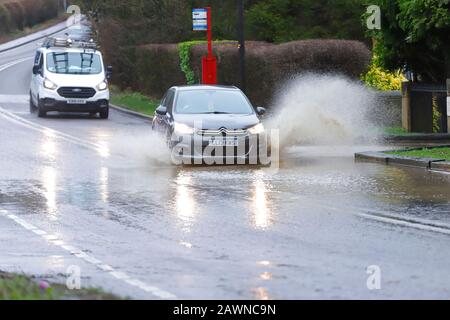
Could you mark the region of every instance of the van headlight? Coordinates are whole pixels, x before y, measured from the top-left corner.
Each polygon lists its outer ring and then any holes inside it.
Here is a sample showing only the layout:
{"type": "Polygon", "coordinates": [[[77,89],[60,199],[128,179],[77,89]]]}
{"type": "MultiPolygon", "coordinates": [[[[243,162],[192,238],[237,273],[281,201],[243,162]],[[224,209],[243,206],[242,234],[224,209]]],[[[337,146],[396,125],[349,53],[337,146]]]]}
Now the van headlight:
{"type": "Polygon", "coordinates": [[[194,134],[195,131],[194,128],[191,127],[187,125],[180,123],[175,123],[174,126],[174,132],[179,135],[187,135],[194,134]]]}
{"type": "Polygon", "coordinates": [[[99,83],[96,87],[98,91],[104,91],[108,88],[108,84],[106,80],[102,81],[100,84],[99,83]]]}
{"type": "Polygon", "coordinates": [[[264,125],[260,123],[256,125],[255,126],[248,129],[249,133],[252,134],[262,134],[265,130],[264,126],[262,126],[264,125]]]}
{"type": "Polygon", "coordinates": [[[55,90],[57,87],[57,85],[51,81],[49,79],[45,78],[43,84],[44,88],[51,90],[55,90]]]}

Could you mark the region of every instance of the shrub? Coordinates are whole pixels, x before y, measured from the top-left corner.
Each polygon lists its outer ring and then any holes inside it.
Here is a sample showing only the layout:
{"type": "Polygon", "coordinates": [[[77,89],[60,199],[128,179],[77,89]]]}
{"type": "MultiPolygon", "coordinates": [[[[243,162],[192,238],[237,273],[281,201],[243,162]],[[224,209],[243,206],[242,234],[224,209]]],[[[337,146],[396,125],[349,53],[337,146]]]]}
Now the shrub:
{"type": "Polygon", "coordinates": [[[170,87],[176,85],[181,85],[186,84],[185,74],[180,70],[180,58],[178,46],[175,44],[152,44],[138,47],[135,53],[135,63],[137,73],[133,75],[137,80],[137,85],[132,87],[151,96],[158,98],[170,87]]]}
{"type": "Polygon", "coordinates": [[[10,13],[4,5],[0,4],[0,32],[5,33],[9,32],[11,29],[11,17],[10,13]]]}
{"type": "Polygon", "coordinates": [[[181,70],[185,75],[187,85],[188,84],[194,84],[195,82],[195,77],[194,72],[191,68],[190,64],[191,58],[191,47],[195,45],[200,43],[202,41],[186,41],[188,42],[183,42],[178,44],[178,47],[180,59],[180,66],[181,70]]]}
{"type": "Polygon", "coordinates": [[[372,63],[369,67],[369,69],[367,73],[361,76],[361,79],[369,86],[382,91],[401,90],[401,86],[402,82],[407,80],[399,69],[398,71],[391,72],[385,69],[378,65],[378,64],[375,58],[372,63]]]}
{"type": "MultiPolygon", "coordinates": [[[[302,73],[310,72],[323,73],[339,73],[355,79],[367,70],[371,57],[371,53],[363,43],[355,41],[337,40],[307,40],[303,41],[295,41],[277,45],[264,42],[248,42],[246,51],[247,71],[247,92],[251,100],[260,106],[269,104],[276,91],[284,85],[285,81],[302,73]]],[[[239,50],[235,43],[214,45],[214,49],[218,59],[218,77],[220,83],[225,84],[240,86],[239,65],[239,50]]],[[[201,56],[206,54],[206,45],[195,45],[192,50],[192,66],[195,74],[198,78],[201,73],[201,56]]]]}
{"type": "Polygon", "coordinates": [[[0,31],[6,33],[18,30],[22,30],[27,27],[31,27],[37,24],[56,17],[58,14],[59,5],[60,5],[58,0],[16,0],[2,1],[0,0],[0,31]]]}
{"type": "MultiPolygon", "coordinates": [[[[356,79],[366,71],[371,58],[370,52],[364,44],[354,41],[326,40],[311,40],[307,41],[297,41],[278,45],[261,42],[247,42],[247,92],[251,100],[258,105],[268,105],[276,92],[288,79],[304,72],[340,73],[356,79]]],[[[123,89],[130,88],[136,91],[140,91],[154,97],[160,97],[170,86],[197,83],[201,77],[201,57],[207,54],[207,47],[205,42],[191,42],[183,44],[153,44],[135,47],[131,46],[118,49],[109,43],[102,44],[107,50],[107,61],[115,66],[115,71],[113,81],[123,89]]],[[[220,84],[240,86],[239,63],[239,52],[237,43],[232,41],[223,41],[214,45],[214,51],[218,59],[218,79],[220,84]]]]}

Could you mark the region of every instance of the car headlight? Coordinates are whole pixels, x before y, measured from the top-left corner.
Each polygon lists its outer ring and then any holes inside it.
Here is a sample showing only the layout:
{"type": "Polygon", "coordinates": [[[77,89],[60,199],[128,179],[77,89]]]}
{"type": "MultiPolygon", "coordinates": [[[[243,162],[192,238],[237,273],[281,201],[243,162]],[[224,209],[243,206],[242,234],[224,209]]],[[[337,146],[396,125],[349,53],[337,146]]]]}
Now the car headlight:
{"type": "Polygon", "coordinates": [[[264,132],[265,130],[264,125],[260,123],[255,126],[248,129],[249,133],[252,134],[260,134],[264,132]]]}
{"type": "Polygon", "coordinates": [[[175,123],[174,126],[174,130],[176,134],[183,135],[187,135],[192,134],[195,132],[194,128],[191,127],[184,124],[179,123],[175,123]]]}
{"type": "Polygon", "coordinates": [[[57,85],[51,81],[49,79],[45,78],[43,84],[45,88],[51,90],[55,90],[57,87],[57,85]]]}
{"type": "Polygon", "coordinates": [[[95,87],[99,90],[97,91],[104,91],[108,88],[108,84],[106,80],[103,81],[95,87]]]}

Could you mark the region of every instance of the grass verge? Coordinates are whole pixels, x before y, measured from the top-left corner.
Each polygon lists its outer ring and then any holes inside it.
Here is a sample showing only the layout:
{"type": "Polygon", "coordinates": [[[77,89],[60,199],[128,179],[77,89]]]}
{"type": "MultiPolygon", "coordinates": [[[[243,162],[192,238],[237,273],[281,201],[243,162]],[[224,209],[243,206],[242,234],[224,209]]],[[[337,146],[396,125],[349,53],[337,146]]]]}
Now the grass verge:
{"type": "Polygon", "coordinates": [[[427,148],[416,150],[399,151],[391,152],[385,152],[388,154],[411,157],[427,158],[444,159],[448,161],[450,161],[450,147],[440,147],[438,148],[427,148]]]}
{"type": "Polygon", "coordinates": [[[401,127],[387,127],[383,129],[384,134],[390,136],[406,136],[417,135],[421,133],[418,133],[408,132],[401,127]]]}
{"type": "Polygon", "coordinates": [[[153,116],[156,109],[159,105],[160,101],[156,99],[146,96],[138,92],[126,91],[121,91],[112,85],[111,90],[111,103],[118,106],[134,111],[142,113],[148,115],[153,116]]]}
{"type": "Polygon", "coordinates": [[[107,293],[100,289],[93,288],[89,288],[78,290],[69,290],[66,286],[59,284],[52,284],[40,279],[23,275],[0,272],[0,300],[82,300],[120,300],[121,298],[111,294],[107,293]]]}

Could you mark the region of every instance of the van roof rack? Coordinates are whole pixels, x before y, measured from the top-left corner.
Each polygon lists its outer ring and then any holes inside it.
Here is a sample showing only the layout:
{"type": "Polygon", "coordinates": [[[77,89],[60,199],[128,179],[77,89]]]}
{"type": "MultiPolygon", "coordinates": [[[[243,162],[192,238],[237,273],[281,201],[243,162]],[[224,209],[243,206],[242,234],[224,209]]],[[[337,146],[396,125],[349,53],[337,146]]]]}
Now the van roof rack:
{"type": "Polygon", "coordinates": [[[76,41],[69,38],[60,38],[50,37],[45,39],[42,46],[47,48],[56,47],[67,48],[71,48],[92,49],[97,50],[98,47],[96,43],[95,43],[92,38],[90,41],[76,41]]]}

